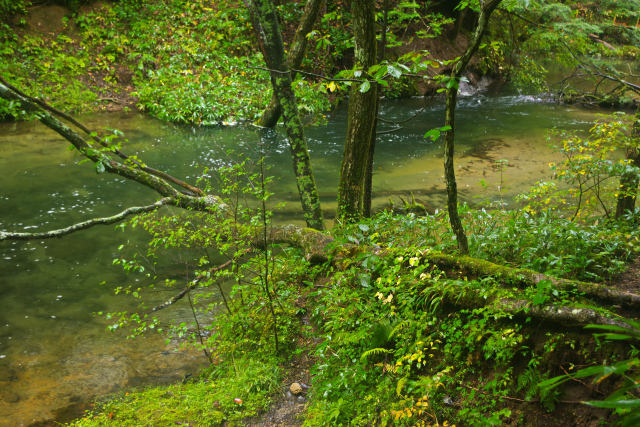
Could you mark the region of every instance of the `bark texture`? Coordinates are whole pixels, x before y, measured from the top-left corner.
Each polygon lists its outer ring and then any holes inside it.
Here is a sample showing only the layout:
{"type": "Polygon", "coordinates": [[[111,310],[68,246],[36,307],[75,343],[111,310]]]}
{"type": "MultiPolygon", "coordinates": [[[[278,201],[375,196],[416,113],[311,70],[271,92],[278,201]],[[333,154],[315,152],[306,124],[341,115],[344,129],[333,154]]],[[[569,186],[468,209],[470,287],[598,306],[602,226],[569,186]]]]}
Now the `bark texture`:
{"type": "Polygon", "coordinates": [[[468,254],[468,242],[458,211],[457,185],[455,176],[454,163],[455,114],[458,92],[458,84],[469,62],[477,50],[488,23],[491,14],[502,0],[490,0],[482,5],[474,35],[468,47],[460,59],[454,66],[450,76],[450,80],[446,94],[446,107],[445,126],[450,128],[445,134],[444,143],[444,167],[447,192],[447,204],[450,223],[453,231],[456,236],[459,250],[464,254],[468,254]]]}
{"type": "MultiPolygon", "coordinates": [[[[625,212],[634,210],[637,196],[638,188],[640,181],[640,176],[636,173],[627,172],[623,174],[620,179],[620,185],[616,208],[616,218],[620,218],[625,212]]],[[[636,146],[628,150],[627,154],[627,158],[633,166],[640,169],[640,106],[636,113],[632,132],[632,136],[637,140],[636,146]]]]}
{"type": "MultiPolygon", "coordinates": [[[[375,150],[377,137],[378,119],[380,103],[381,86],[376,83],[377,96],[376,103],[375,121],[373,126],[373,130],[371,134],[371,142],[368,163],[366,173],[363,200],[363,217],[371,217],[372,208],[373,169],[375,150]]],[[[382,34],[377,59],[379,63],[385,59],[386,53],[387,34],[388,24],[389,0],[383,0],[383,11],[382,34]]]]}
{"type": "Polygon", "coordinates": [[[265,61],[270,71],[272,86],[282,108],[284,124],[289,141],[298,190],[306,223],[310,227],[319,230],[323,230],[323,220],[317,187],[312,171],[308,149],[297,107],[297,102],[291,85],[292,81],[291,74],[284,57],[284,48],[279,26],[276,10],[271,0],[251,0],[250,4],[257,18],[258,32],[260,34],[265,56],[265,61]]]}
{"type": "Polygon", "coordinates": [[[602,284],[557,278],[539,273],[532,270],[520,268],[514,268],[467,256],[455,256],[435,251],[429,251],[424,253],[425,260],[443,270],[451,270],[459,274],[477,278],[492,277],[506,287],[517,287],[523,289],[535,286],[542,281],[547,280],[557,289],[577,292],[590,299],[631,308],[640,308],[640,295],[614,289],[602,284]]]}
{"type": "MultiPolygon", "coordinates": [[[[293,40],[287,53],[286,61],[289,69],[296,69],[300,68],[305,53],[307,42],[307,37],[316,22],[322,5],[325,0],[308,0],[305,6],[304,12],[296,31],[293,40]]],[[[275,93],[273,93],[269,104],[262,113],[261,117],[257,120],[256,125],[263,127],[271,128],[276,125],[282,113],[282,108],[275,93]]],[[[295,81],[295,71],[292,71],[291,79],[295,81]]]]}
{"type": "MultiPolygon", "coordinates": [[[[347,134],[340,175],[338,210],[338,218],[343,221],[357,221],[363,214],[365,187],[367,171],[372,158],[372,142],[374,137],[377,99],[377,87],[372,83],[366,92],[361,86],[354,85],[350,92],[348,114],[347,134]]],[[[368,78],[367,69],[376,63],[375,4],[374,0],[352,0],[353,25],[355,38],[355,67],[363,71],[363,77],[368,78]]]]}

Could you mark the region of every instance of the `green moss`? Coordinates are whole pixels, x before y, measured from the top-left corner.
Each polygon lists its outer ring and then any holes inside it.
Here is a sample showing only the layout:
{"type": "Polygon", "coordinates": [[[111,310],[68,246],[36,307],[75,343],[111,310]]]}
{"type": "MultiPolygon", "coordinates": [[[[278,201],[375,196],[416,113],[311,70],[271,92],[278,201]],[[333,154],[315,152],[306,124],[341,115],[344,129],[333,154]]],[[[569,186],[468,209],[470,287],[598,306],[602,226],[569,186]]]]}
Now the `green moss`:
{"type": "Polygon", "coordinates": [[[242,419],[254,415],[268,407],[271,401],[271,396],[279,386],[281,378],[281,371],[275,360],[244,357],[215,367],[193,382],[148,388],[142,391],[124,393],[98,404],[94,410],[69,425],[79,427],[111,425],[128,426],[152,426],[182,424],[196,426],[213,426],[242,419]]]}

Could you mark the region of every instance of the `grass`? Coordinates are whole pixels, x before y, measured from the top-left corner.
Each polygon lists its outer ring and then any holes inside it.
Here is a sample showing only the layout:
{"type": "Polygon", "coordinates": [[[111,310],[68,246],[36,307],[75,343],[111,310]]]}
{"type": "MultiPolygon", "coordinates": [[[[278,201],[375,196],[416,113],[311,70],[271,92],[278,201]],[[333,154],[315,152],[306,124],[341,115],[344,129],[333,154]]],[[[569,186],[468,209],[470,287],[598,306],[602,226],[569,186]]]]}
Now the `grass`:
{"type": "Polygon", "coordinates": [[[224,422],[231,423],[256,414],[269,406],[272,394],[278,389],[283,374],[276,360],[244,356],[231,362],[211,367],[198,378],[185,383],[159,387],[152,387],[138,392],[126,392],[97,404],[94,410],[69,425],[78,427],[111,425],[128,426],[152,426],[181,424],[207,426],[220,425],[224,422]]]}

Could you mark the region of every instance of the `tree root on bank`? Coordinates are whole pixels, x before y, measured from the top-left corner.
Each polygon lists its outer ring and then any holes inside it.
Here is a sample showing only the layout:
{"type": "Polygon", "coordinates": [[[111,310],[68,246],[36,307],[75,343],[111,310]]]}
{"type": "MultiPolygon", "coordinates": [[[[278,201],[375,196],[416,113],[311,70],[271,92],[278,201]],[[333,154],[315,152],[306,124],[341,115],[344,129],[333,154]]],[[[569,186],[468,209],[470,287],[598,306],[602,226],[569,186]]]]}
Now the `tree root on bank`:
{"type": "MultiPolygon", "coordinates": [[[[634,308],[640,307],[640,295],[613,289],[601,284],[556,278],[527,269],[509,267],[467,256],[457,256],[429,250],[421,252],[423,259],[443,270],[448,270],[474,277],[492,277],[504,287],[516,287],[521,288],[534,287],[543,280],[549,280],[553,287],[564,290],[577,292],[592,300],[611,303],[622,306],[634,308]]],[[[578,306],[542,305],[533,305],[531,301],[505,298],[501,299],[485,299],[483,295],[473,289],[461,288],[459,292],[446,292],[441,295],[444,303],[461,308],[477,308],[494,304],[506,313],[519,318],[530,318],[572,327],[581,327],[589,324],[612,325],[634,329],[621,318],[609,317],[596,309],[578,306]]],[[[328,235],[309,228],[290,225],[275,229],[271,236],[274,242],[290,244],[303,250],[306,259],[316,263],[328,262],[331,255],[335,264],[339,266],[343,258],[353,258],[354,250],[361,251],[365,249],[344,246],[332,254],[327,246],[333,239],[328,235]]],[[[384,256],[385,249],[376,249],[379,255],[384,256]]]]}
{"type": "Polygon", "coordinates": [[[472,309],[492,305],[506,314],[522,319],[530,318],[540,321],[553,323],[567,327],[575,327],[580,328],[592,324],[624,327],[630,329],[636,329],[631,325],[625,322],[623,318],[615,317],[609,317],[593,308],[563,305],[553,305],[547,304],[535,305],[529,300],[522,300],[509,298],[485,299],[485,296],[478,291],[469,289],[462,289],[458,292],[445,292],[440,295],[443,303],[457,308],[472,309]]]}
{"type": "Polygon", "coordinates": [[[433,264],[444,270],[455,270],[467,275],[475,277],[492,277],[506,286],[515,286],[521,288],[535,287],[540,281],[548,280],[555,288],[567,291],[573,291],[584,294],[587,298],[632,308],[640,308],[640,295],[614,289],[601,284],[556,278],[527,269],[509,267],[493,263],[488,261],[467,256],[456,256],[434,251],[428,251],[424,253],[424,258],[433,264]]]}

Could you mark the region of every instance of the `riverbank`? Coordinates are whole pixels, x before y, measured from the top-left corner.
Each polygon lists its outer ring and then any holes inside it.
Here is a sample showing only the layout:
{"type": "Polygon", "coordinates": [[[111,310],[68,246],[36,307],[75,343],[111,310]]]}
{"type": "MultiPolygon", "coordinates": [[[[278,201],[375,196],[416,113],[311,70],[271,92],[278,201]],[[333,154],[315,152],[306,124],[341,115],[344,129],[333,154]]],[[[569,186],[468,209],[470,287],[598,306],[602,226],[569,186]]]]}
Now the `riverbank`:
{"type": "MultiPolygon", "coordinates": [[[[143,248],[150,236],[139,230],[125,233],[106,225],[47,242],[1,242],[0,282],[4,282],[3,299],[7,306],[0,314],[0,333],[0,367],[16,377],[11,381],[0,379],[0,394],[10,391],[20,398],[20,402],[0,404],[0,413],[29,422],[37,415],[44,420],[79,397],[72,389],[83,389],[82,399],[138,385],[180,379],[207,361],[197,350],[185,358],[173,353],[158,336],[127,341],[128,330],[106,331],[113,321],[91,314],[135,310],[139,301],[113,291],[119,286],[152,284],[147,277],[129,277],[120,267],[111,265],[114,258],[125,257],[117,248],[128,240],[143,248]],[[111,370],[118,380],[104,385],[102,370],[111,370]],[[186,365],[174,365],[175,373],[169,372],[169,360],[183,360],[186,365]],[[30,354],[28,365],[23,363],[25,351],[30,354]]],[[[153,196],[108,175],[97,175],[91,164],[78,164],[77,154],[64,149],[66,143],[37,122],[0,123],[0,147],[4,147],[0,167],[5,173],[5,197],[0,200],[1,230],[31,230],[63,227],[87,218],[108,216],[125,207],[154,201],[153,196]]],[[[550,174],[547,164],[560,158],[547,144],[547,128],[556,126],[582,132],[590,127],[596,113],[558,105],[533,97],[463,97],[458,113],[462,120],[457,131],[462,139],[458,158],[461,197],[475,206],[486,203],[513,203],[511,198],[550,174]],[[479,128],[476,124],[485,119],[487,128],[479,128]],[[490,127],[492,138],[485,137],[490,127]],[[524,126],[535,122],[539,127],[524,126]]],[[[212,169],[247,158],[257,161],[259,155],[254,148],[260,136],[250,127],[198,127],[171,125],[141,114],[104,113],[77,117],[91,129],[104,127],[121,129],[126,139],[121,149],[140,155],[150,165],[182,177],[197,177],[203,171],[193,163],[212,169]]],[[[434,212],[445,201],[445,190],[440,178],[441,146],[423,141],[424,128],[436,127],[442,118],[442,106],[432,105],[421,112],[400,131],[379,136],[374,184],[374,209],[390,208],[390,202],[403,211],[403,201],[421,203],[421,211],[434,212]]],[[[347,113],[341,106],[328,117],[326,125],[307,128],[313,163],[327,218],[335,212],[335,192],[347,113]]],[[[288,203],[275,212],[277,223],[299,223],[300,215],[286,138],[273,132],[263,139],[271,175],[275,175],[273,204],[288,203]]],[[[413,115],[423,107],[421,99],[386,101],[381,105],[382,117],[398,121],[413,115]]],[[[165,277],[183,279],[185,268],[176,261],[177,255],[169,252],[157,266],[145,264],[146,270],[159,272],[165,277]]],[[[169,311],[161,312],[164,325],[171,319],[188,322],[194,317],[184,300],[169,311]]],[[[181,289],[180,284],[148,290],[154,306],[167,300],[181,289]]]]}
{"type": "MultiPolygon", "coordinates": [[[[267,72],[254,65],[262,63],[247,11],[232,0],[220,3],[198,0],[184,8],[181,2],[146,2],[142,8],[127,2],[94,1],[74,3],[74,10],[55,4],[36,4],[13,16],[0,30],[0,76],[21,89],[68,113],[111,111],[142,111],[169,122],[199,125],[233,124],[255,120],[269,102],[271,90],[267,72]]],[[[634,105],[639,99],[606,83],[598,83],[602,94],[583,89],[581,81],[574,86],[570,77],[572,65],[557,61],[531,70],[532,58],[509,59],[509,49],[519,52],[519,47],[509,47],[504,35],[497,30],[482,47],[470,66],[468,87],[486,89],[486,81],[499,86],[510,80],[527,93],[551,90],[567,102],[594,103],[617,107],[634,105]],[[545,82],[550,71],[565,85],[549,87],[552,82],[545,82]]],[[[319,120],[348,92],[342,83],[323,79],[351,69],[352,53],[348,24],[332,6],[309,35],[307,58],[302,65],[303,71],[310,73],[297,80],[294,85],[300,112],[313,120],[319,120]]],[[[389,24],[393,41],[385,53],[391,63],[396,60],[410,65],[418,60],[431,65],[411,72],[429,76],[450,71],[450,61],[462,54],[468,42],[464,30],[465,22],[453,24],[446,11],[434,13],[428,26],[408,6],[395,12],[389,24]]],[[[409,74],[388,80],[382,94],[388,99],[416,96],[431,96],[439,88],[438,83],[409,74]]],[[[598,58],[607,54],[614,60],[632,61],[638,52],[624,37],[617,35],[619,46],[595,44],[589,53],[598,58]]],[[[301,9],[292,5],[280,5],[286,43],[293,37],[301,9]]],[[[0,100],[0,115],[7,117],[19,115],[15,107],[0,100]]],[[[525,44],[534,42],[535,37],[511,22],[511,31],[520,32],[525,44]]],[[[586,79],[591,87],[598,81],[593,76],[586,79]]],[[[508,17],[500,15],[497,19],[504,21],[508,17]]]]}
{"type": "MultiPolygon", "coordinates": [[[[429,423],[433,425],[462,424],[581,426],[604,420],[613,424],[617,418],[606,410],[585,406],[580,401],[597,400],[617,387],[617,381],[575,382],[561,391],[544,389],[539,384],[575,366],[591,365],[604,358],[624,358],[628,348],[624,345],[602,345],[578,322],[569,327],[565,320],[541,317],[536,307],[580,304],[578,311],[593,308],[606,316],[606,309],[571,291],[546,292],[540,286],[524,289],[506,288],[499,275],[471,274],[441,265],[436,250],[451,251],[453,244],[445,216],[396,216],[385,212],[367,221],[331,233],[334,241],[328,250],[331,261],[311,265],[300,251],[289,249],[275,259],[271,277],[278,300],[272,318],[260,288],[243,286],[243,305],[237,298],[232,312],[220,313],[206,346],[215,350],[216,360],[208,371],[186,384],[129,392],[97,405],[96,409],[71,425],[155,425],[172,422],[193,425],[258,425],[269,418],[273,425],[401,424],[429,423]],[[502,302],[513,298],[527,301],[531,308],[511,313],[502,302]],[[277,318],[279,349],[275,350],[272,330],[277,318]],[[287,416],[274,415],[285,407],[287,416]]],[[[466,211],[463,216],[470,229],[471,254],[498,261],[514,248],[522,249],[507,230],[495,237],[495,231],[517,226],[520,241],[536,241],[542,225],[557,234],[553,241],[539,242],[541,253],[563,259],[592,258],[603,244],[618,246],[618,250],[600,259],[600,270],[575,264],[576,271],[565,270],[564,277],[617,277],[624,266],[617,261],[630,261],[640,249],[639,230],[617,225],[594,227],[570,223],[551,213],[544,220],[524,213],[497,211],[466,211]],[[588,238],[578,249],[568,237],[575,233],[588,238]],[[490,239],[494,253],[490,256],[483,248],[490,239]]],[[[512,263],[526,267],[537,265],[538,258],[515,258],[512,263]]],[[[254,269],[260,264],[260,255],[252,261],[254,269]]],[[[609,283],[611,290],[627,284],[609,283]]]]}

